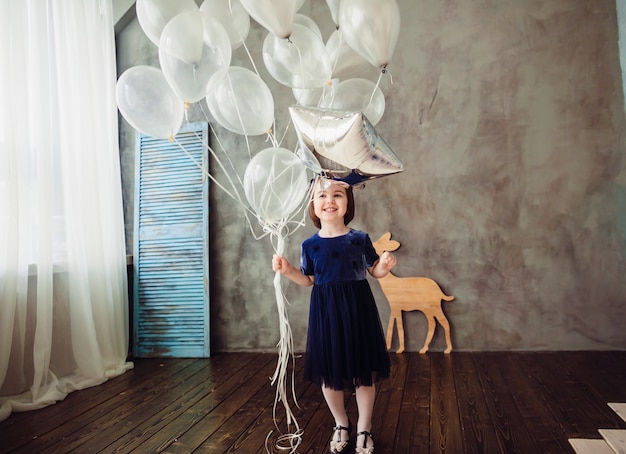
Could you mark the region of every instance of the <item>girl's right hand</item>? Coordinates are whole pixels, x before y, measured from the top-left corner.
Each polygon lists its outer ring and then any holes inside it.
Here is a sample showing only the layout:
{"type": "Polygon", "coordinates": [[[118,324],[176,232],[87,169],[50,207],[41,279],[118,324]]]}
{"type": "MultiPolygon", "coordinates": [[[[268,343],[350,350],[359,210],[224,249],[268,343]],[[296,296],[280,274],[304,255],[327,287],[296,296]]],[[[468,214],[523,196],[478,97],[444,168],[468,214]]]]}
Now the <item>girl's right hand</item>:
{"type": "Polygon", "coordinates": [[[272,260],[272,268],[274,272],[280,272],[281,274],[285,274],[289,268],[290,265],[288,261],[283,257],[276,254],[274,254],[272,260]]]}
{"type": "Polygon", "coordinates": [[[297,284],[303,286],[310,286],[314,284],[314,276],[304,275],[301,270],[295,267],[285,258],[274,253],[272,260],[272,268],[274,272],[277,272],[291,280],[297,284]]]}

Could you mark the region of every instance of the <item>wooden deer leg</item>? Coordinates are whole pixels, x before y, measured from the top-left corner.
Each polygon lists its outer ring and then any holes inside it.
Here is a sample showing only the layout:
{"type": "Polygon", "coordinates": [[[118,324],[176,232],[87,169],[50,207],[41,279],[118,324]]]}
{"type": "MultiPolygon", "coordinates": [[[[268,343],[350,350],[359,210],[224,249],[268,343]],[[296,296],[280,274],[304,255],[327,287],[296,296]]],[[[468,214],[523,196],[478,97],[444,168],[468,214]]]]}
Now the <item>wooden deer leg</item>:
{"type": "Polygon", "coordinates": [[[396,354],[400,354],[404,351],[405,347],[404,333],[403,322],[403,311],[399,310],[399,314],[396,315],[397,321],[397,326],[399,342],[399,347],[397,351],[396,350],[396,354]]]}
{"type": "Polygon", "coordinates": [[[428,322],[428,330],[426,339],[423,347],[422,348],[419,352],[420,354],[424,354],[428,351],[429,345],[433,337],[436,326],[436,321],[433,315],[428,314],[425,314],[428,322]]]}
{"type": "Polygon", "coordinates": [[[451,337],[450,332],[450,325],[448,320],[446,316],[442,313],[435,317],[439,323],[440,323],[444,330],[447,348],[444,351],[445,355],[451,353],[452,349],[451,337]]]}
{"type": "Polygon", "coordinates": [[[394,323],[396,319],[396,315],[393,313],[390,314],[389,324],[388,324],[386,337],[387,349],[388,350],[391,348],[393,336],[394,328],[394,323]]]}

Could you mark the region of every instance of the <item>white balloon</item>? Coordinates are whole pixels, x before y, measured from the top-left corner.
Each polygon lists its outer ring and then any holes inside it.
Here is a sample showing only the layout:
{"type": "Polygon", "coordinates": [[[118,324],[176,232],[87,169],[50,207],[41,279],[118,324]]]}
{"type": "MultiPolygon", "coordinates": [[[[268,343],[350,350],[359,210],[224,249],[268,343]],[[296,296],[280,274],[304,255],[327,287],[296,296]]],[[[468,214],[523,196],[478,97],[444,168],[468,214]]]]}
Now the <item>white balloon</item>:
{"type": "Polygon", "coordinates": [[[325,88],[316,88],[308,89],[292,88],[292,92],[295,99],[298,105],[311,106],[318,106],[319,103],[323,95],[325,88]]]}
{"type": "Polygon", "coordinates": [[[191,103],[198,101],[206,96],[210,88],[209,83],[213,75],[229,67],[232,55],[230,40],[226,31],[218,20],[203,12],[196,11],[182,13],[173,18],[163,30],[159,47],[159,61],[164,74],[170,85],[179,98],[184,102],[191,103]]]}
{"type": "Polygon", "coordinates": [[[316,88],[328,83],[331,78],[330,60],[323,42],[313,31],[302,25],[294,24],[292,34],[288,40],[278,38],[270,33],[266,36],[263,46],[263,60],[268,71],[277,81],[289,87],[296,88],[316,88]]]}
{"type": "Polygon", "coordinates": [[[227,31],[230,39],[232,50],[234,50],[241,46],[249,34],[250,26],[250,16],[240,3],[240,0],[204,0],[200,7],[200,11],[207,13],[218,20],[227,31]]]}
{"type": "Polygon", "coordinates": [[[182,12],[189,11],[198,11],[198,7],[193,0],[136,0],[136,12],[138,21],[142,29],[149,39],[157,46],[159,46],[161,33],[168,22],[174,17],[182,12]]]}
{"type": "Polygon", "coordinates": [[[384,114],[385,106],[385,98],[381,89],[373,82],[369,80],[360,78],[355,78],[342,81],[333,89],[326,91],[320,102],[320,107],[337,110],[362,112],[374,126],[378,123],[384,114]]]}
{"type": "Polygon", "coordinates": [[[308,28],[312,31],[322,40],[324,40],[320,29],[313,19],[303,14],[296,14],[294,18],[294,24],[302,25],[308,28]]]}
{"type": "Polygon", "coordinates": [[[265,82],[255,73],[245,68],[235,66],[231,66],[227,71],[225,76],[218,75],[219,79],[216,83],[211,82],[212,87],[206,98],[207,105],[212,115],[221,126],[237,134],[250,135],[258,135],[266,133],[271,129],[274,119],[274,103],[272,94],[265,82]]]}
{"type": "Polygon", "coordinates": [[[307,192],[308,179],[306,173],[306,169],[298,157],[292,152],[283,148],[267,148],[256,154],[250,161],[245,171],[243,181],[246,198],[260,219],[265,222],[275,222],[289,218],[294,211],[300,206],[307,192]]]}
{"type": "Polygon", "coordinates": [[[400,21],[400,12],[396,0],[341,0],[338,12],[338,24],[348,44],[352,48],[375,67],[384,67],[390,62],[398,40],[400,21]]]}
{"type": "Polygon", "coordinates": [[[240,0],[242,5],[251,17],[262,26],[270,32],[279,38],[286,38],[290,36],[293,29],[294,17],[296,13],[297,0],[240,0]]]}
{"type": "Polygon", "coordinates": [[[326,0],[327,6],[329,7],[331,14],[332,19],[335,24],[338,24],[338,12],[340,0],[326,0]]]}
{"type": "Polygon", "coordinates": [[[128,69],[121,74],[116,85],[116,101],[121,114],[134,128],[150,136],[163,139],[168,139],[176,135],[182,124],[184,113],[183,103],[179,100],[168,84],[161,70],[151,66],[139,65],[128,69]]]}
{"type": "Polygon", "coordinates": [[[326,48],[331,62],[332,72],[333,77],[338,78],[347,78],[359,76],[366,71],[371,68],[370,63],[348,45],[344,38],[342,30],[335,30],[329,37],[326,44],[326,48]]]}
{"type": "Polygon", "coordinates": [[[332,79],[329,84],[325,85],[322,87],[308,89],[292,88],[293,95],[298,105],[316,107],[318,107],[321,100],[327,92],[330,92],[341,81],[338,79],[332,79]]]}

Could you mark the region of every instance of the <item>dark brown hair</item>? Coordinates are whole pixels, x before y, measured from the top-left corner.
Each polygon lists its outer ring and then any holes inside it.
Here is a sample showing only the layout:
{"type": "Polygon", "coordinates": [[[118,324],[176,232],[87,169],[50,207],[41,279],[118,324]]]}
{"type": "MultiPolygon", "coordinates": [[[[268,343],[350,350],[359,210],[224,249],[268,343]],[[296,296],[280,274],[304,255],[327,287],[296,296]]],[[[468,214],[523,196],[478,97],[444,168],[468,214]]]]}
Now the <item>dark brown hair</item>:
{"type": "MultiPolygon", "coordinates": [[[[355,214],[355,205],[352,185],[345,188],[348,201],[347,206],[346,212],[344,216],[344,225],[348,225],[353,219],[355,214]]],[[[320,219],[316,216],[314,208],[314,195],[312,192],[312,196],[308,208],[309,212],[309,216],[315,226],[319,229],[321,228],[321,224],[320,219]]]]}

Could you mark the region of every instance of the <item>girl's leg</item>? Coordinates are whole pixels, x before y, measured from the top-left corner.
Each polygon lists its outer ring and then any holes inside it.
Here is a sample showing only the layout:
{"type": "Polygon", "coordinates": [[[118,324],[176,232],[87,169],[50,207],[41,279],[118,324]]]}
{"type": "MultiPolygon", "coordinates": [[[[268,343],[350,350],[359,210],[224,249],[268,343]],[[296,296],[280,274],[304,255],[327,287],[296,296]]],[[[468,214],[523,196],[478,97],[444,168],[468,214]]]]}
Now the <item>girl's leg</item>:
{"type": "MultiPolygon", "coordinates": [[[[326,402],[334,418],[336,426],[349,427],[349,419],[345,407],[344,392],[341,390],[336,390],[322,386],[322,392],[326,402]]],[[[333,435],[333,440],[340,441],[349,441],[349,432],[342,430],[338,431],[340,438],[337,435],[337,431],[333,435]]]]}
{"type": "MultiPolygon", "coordinates": [[[[355,392],[357,405],[359,416],[357,424],[357,434],[363,431],[371,432],[373,410],[375,399],[375,385],[370,386],[361,386],[357,387],[355,392]]],[[[362,447],[366,435],[361,435],[357,437],[357,447],[362,447]]],[[[366,447],[374,446],[371,438],[367,437],[366,447]]]]}

